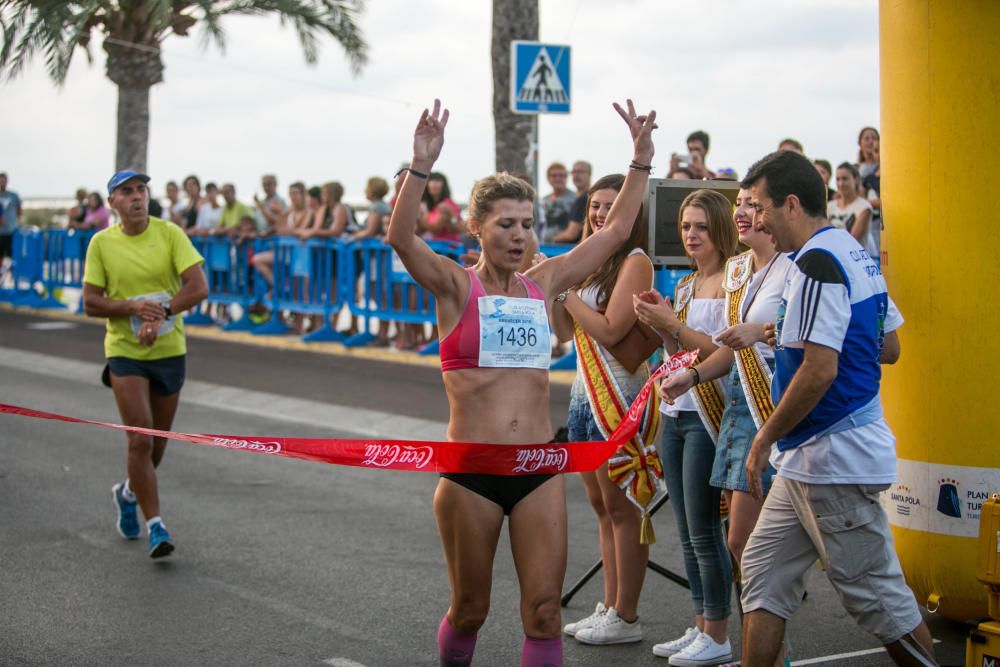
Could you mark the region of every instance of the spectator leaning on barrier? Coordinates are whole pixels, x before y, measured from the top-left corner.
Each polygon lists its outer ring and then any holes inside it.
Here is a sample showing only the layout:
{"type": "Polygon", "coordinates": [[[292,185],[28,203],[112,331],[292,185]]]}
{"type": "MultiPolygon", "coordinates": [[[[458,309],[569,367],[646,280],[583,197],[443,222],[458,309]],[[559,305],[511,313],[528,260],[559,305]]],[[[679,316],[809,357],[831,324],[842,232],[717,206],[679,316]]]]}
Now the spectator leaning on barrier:
{"type": "Polygon", "coordinates": [[[787,621],[802,601],[805,576],[819,557],[844,606],[859,625],[880,639],[897,665],[935,665],[931,637],[893,549],[890,528],[877,496],[896,479],[895,440],[882,413],[879,392],[881,364],[899,358],[898,338],[890,334],[903,323],[889,298],[879,267],[850,235],[827,224],[823,184],[808,159],[794,153],[777,151],[756,162],[741,185],[751,188],[756,224],[772,235],[779,252],[789,252],[793,262],[779,308],[774,337],[776,368],[773,383],[776,409],[754,437],[746,465],[748,483],[755,498],[761,495],[759,479],[770,458],[778,473],[744,552],[742,601],[745,612],[741,663],[747,667],[770,667],[775,661],[787,621]]]}
{"type": "Polygon", "coordinates": [[[562,163],[556,162],[549,166],[546,173],[548,182],[552,188],[552,192],[545,196],[541,202],[545,218],[545,224],[542,234],[542,243],[548,243],[554,242],[555,237],[567,229],[570,217],[570,213],[576,199],[576,193],[567,188],[567,169],[562,163]]]}
{"type": "Polygon", "coordinates": [[[218,186],[213,182],[208,182],[205,187],[205,194],[199,208],[195,226],[187,230],[187,233],[192,236],[198,236],[211,235],[218,226],[222,212],[222,207],[219,202],[219,193],[218,186]]]}
{"type": "Polygon", "coordinates": [[[374,238],[380,239],[384,237],[392,207],[383,200],[389,191],[389,186],[385,179],[378,177],[372,177],[366,183],[365,196],[370,206],[368,215],[362,228],[353,235],[353,239],[374,238]]]}
{"type": "Polygon", "coordinates": [[[67,211],[67,229],[74,229],[83,223],[86,216],[87,200],[88,194],[85,188],[77,188],[74,197],[76,204],[67,211]]]}
{"type": "Polygon", "coordinates": [[[275,175],[267,174],[262,177],[261,184],[266,197],[262,201],[255,193],[254,201],[259,217],[263,223],[261,231],[272,234],[284,220],[288,205],[277,193],[277,180],[275,175]]]}
{"type": "Polygon", "coordinates": [[[444,241],[461,241],[461,212],[459,207],[452,199],[449,185],[446,176],[439,172],[432,172],[429,176],[428,183],[423,195],[420,226],[424,231],[424,238],[429,240],[444,241]]]}
{"type": "Polygon", "coordinates": [[[167,201],[163,209],[168,213],[167,218],[182,228],[185,228],[184,219],[184,211],[186,207],[185,203],[180,201],[180,190],[176,181],[170,180],[165,185],[165,196],[167,201]]]}
{"type": "Polygon", "coordinates": [[[83,230],[100,230],[108,227],[110,220],[110,214],[104,203],[104,201],[99,192],[92,192],[88,197],[87,213],[83,223],[79,228],[83,230]]]}
{"type": "Polygon", "coordinates": [[[22,211],[22,204],[19,195],[15,192],[7,189],[8,177],[5,172],[0,172],[0,207],[2,214],[0,229],[0,261],[12,255],[12,236],[18,225],[18,221],[22,211]]]}
{"type": "Polygon", "coordinates": [[[255,220],[254,210],[247,205],[237,200],[235,186],[231,183],[224,183],[221,189],[224,201],[219,220],[219,224],[214,233],[217,234],[235,234],[243,217],[249,217],[255,220]]]}
{"type": "Polygon", "coordinates": [[[183,229],[188,230],[196,226],[198,213],[201,203],[201,186],[200,181],[196,175],[188,175],[183,182],[183,186],[187,200],[181,205],[183,206],[180,224],[183,229]]]}
{"type": "MultiPolygon", "coordinates": [[[[278,236],[295,236],[298,230],[306,227],[310,220],[310,213],[306,206],[306,194],[304,182],[294,182],[289,187],[289,198],[292,206],[282,214],[275,230],[278,236]]],[[[274,250],[266,250],[254,254],[252,261],[253,266],[261,275],[269,285],[273,285],[274,250]]]]}
{"type": "MultiPolygon", "coordinates": [[[[97,233],[88,246],[83,282],[83,302],[87,315],[107,318],[104,347],[107,363],[102,379],[113,391],[124,425],[170,430],[184,380],[186,347],[181,314],[206,298],[208,290],[201,264],[203,260],[182,230],[169,221],[148,216],[148,176],[131,171],[119,171],[108,182],[109,202],[118,214],[121,223],[97,233]]],[[[141,529],[136,510],[139,505],[145,518],[149,535],[149,557],[157,558],[169,555],[175,547],[161,519],[156,470],[165,452],[166,438],[128,432],[127,479],[111,489],[118,512],[117,529],[125,539],[138,539],[141,529]]]]}
{"type": "Polygon", "coordinates": [[[581,239],[584,224],[588,215],[587,204],[591,182],[592,168],[589,162],[578,161],[573,164],[570,172],[577,195],[570,212],[568,225],[563,231],[554,237],[553,242],[558,243],[575,243],[581,239]]]}

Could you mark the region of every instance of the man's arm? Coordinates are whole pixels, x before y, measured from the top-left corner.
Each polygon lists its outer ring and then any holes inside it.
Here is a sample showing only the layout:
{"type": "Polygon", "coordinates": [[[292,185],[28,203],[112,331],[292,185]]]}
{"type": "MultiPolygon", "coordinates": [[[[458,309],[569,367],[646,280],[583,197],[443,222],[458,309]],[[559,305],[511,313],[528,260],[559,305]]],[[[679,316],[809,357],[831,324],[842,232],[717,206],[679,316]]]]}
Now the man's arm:
{"type": "Polygon", "coordinates": [[[819,402],[836,379],[838,371],[839,352],[835,349],[806,341],[804,345],[804,358],[772,414],[765,422],[753,440],[746,464],[751,492],[757,500],[763,498],[760,477],[767,464],[771,445],[789,432],[807,416],[819,402]]]}

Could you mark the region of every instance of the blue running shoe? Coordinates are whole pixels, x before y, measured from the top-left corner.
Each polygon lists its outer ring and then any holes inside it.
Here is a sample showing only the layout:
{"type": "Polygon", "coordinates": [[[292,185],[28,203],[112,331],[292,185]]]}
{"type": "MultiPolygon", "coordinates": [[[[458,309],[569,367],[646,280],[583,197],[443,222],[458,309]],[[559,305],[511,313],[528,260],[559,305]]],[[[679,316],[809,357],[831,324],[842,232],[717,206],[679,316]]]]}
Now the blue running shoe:
{"type": "Polygon", "coordinates": [[[113,496],[116,508],[118,512],[117,529],[122,536],[127,539],[137,539],[142,531],[137,516],[137,502],[126,500],[121,493],[125,483],[120,483],[113,486],[113,496]]]}
{"type": "Polygon", "coordinates": [[[167,556],[173,552],[174,546],[167,531],[161,523],[156,523],[150,528],[149,535],[149,554],[151,558],[159,558],[167,556]]]}

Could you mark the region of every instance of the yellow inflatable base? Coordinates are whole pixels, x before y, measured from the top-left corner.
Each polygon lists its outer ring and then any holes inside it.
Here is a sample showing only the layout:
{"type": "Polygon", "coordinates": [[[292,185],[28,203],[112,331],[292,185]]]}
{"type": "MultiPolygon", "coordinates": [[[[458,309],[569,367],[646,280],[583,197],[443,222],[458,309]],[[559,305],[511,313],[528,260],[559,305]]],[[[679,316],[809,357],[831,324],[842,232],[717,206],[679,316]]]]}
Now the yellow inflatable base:
{"type": "Polygon", "coordinates": [[[914,592],[918,602],[932,611],[952,620],[963,622],[976,622],[988,616],[987,588],[974,578],[978,549],[978,540],[974,538],[948,536],[892,526],[896,549],[908,584],[914,592]]]}

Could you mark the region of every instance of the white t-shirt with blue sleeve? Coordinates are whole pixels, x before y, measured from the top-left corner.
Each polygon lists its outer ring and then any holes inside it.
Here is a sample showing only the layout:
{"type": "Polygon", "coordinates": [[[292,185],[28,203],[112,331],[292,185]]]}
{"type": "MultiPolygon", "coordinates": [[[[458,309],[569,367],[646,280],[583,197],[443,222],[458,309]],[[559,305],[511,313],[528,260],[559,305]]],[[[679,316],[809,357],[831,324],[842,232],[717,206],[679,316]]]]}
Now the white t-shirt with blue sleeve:
{"type": "Polygon", "coordinates": [[[885,331],[892,331],[902,325],[902,317],[891,302],[877,261],[846,231],[828,227],[817,232],[800,250],[790,256],[795,268],[788,274],[777,320],[776,367],[772,390],[776,405],[802,363],[806,341],[838,350],[838,375],[814,409],[784,437],[777,441],[770,460],[783,476],[803,482],[829,484],[889,484],[895,480],[895,439],[881,412],[879,397],[881,366],[879,360],[885,331]]]}

